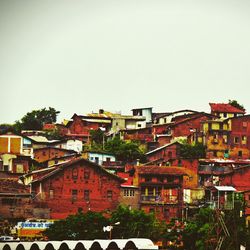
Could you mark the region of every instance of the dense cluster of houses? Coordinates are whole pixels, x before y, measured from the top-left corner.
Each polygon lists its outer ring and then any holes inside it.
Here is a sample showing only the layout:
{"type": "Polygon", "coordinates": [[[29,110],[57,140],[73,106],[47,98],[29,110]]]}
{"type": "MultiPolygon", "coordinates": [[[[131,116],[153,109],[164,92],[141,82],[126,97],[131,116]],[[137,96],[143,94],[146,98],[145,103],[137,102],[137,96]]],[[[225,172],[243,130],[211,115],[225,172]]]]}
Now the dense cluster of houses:
{"type": "Polygon", "coordinates": [[[85,211],[103,211],[108,214],[120,204],[124,204],[137,209],[142,209],[147,212],[153,212],[160,218],[168,221],[172,218],[185,218],[192,215],[199,207],[208,206],[215,209],[232,209],[235,197],[244,197],[246,206],[244,213],[246,220],[250,220],[250,115],[245,114],[245,110],[237,108],[229,104],[219,103],[210,103],[211,112],[207,113],[190,110],[181,110],[173,112],[154,113],[152,108],[143,108],[133,109],[131,115],[124,115],[101,110],[97,113],[82,115],[74,114],[70,120],[66,120],[59,124],[45,124],[43,131],[23,131],[19,134],[8,131],[0,135],[0,217],[7,219],[31,218],[52,219],[61,219],[77,212],[79,208],[85,211]],[[117,136],[126,141],[137,140],[144,148],[147,161],[143,163],[139,162],[121,162],[116,160],[115,154],[99,151],[84,150],[91,142],[91,131],[100,129],[104,131],[103,142],[117,136]],[[205,153],[203,158],[183,156],[181,150],[184,140],[192,146],[198,143],[204,146],[205,153]],[[59,140],[50,140],[46,138],[44,131],[52,131],[56,129],[63,138],[59,140]]]}

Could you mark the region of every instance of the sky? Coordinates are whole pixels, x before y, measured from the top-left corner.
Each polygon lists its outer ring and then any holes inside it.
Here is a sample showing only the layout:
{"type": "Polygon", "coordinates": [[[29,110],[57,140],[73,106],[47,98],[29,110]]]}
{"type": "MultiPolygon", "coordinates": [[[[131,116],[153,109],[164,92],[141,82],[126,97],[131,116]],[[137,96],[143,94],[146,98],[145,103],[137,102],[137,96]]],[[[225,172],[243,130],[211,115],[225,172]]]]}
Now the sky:
{"type": "Polygon", "coordinates": [[[87,0],[0,0],[0,123],[11,123],[22,118],[28,112],[46,107],[53,107],[61,112],[57,122],[71,118],[74,113],[81,114],[96,112],[100,109],[130,114],[132,108],[153,107],[153,112],[166,112],[184,109],[192,109],[200,111],[210,112],[209,102],[227,103],[229,99],[235,99],[250,112],[250,14],[250,0],[142,0],[87,0]]]}

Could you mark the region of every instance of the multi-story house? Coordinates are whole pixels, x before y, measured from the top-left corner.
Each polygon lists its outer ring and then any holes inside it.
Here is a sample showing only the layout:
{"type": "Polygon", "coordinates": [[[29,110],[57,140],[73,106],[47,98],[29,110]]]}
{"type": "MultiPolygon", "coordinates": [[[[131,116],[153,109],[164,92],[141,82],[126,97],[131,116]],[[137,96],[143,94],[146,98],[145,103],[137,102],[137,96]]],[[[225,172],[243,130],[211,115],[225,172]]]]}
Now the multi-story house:
{"type": "Polygon", "coordinates": [[[167,221],[169,221],[173,218],[179,218],[182,216],[183,202],[183,176],[186,175],[185,171],[181,168],[177,167],[151,166],[137,166],[135,174],[135,182],[138,182],[140,193],[140,199],[139,203],[140,209],[142,209],[146,212],[155,212],[158,217],[167,221]]]}
{"type": "Polygon", "coordinates": [[[230,104],[220,103],[209,103],[211,110],[211,114],[220,117],[218,118],[223,120],[229,118],[240,116],[245,114],[245,110],[242,110],[235,107],[230,104]]]}
{"type": "Polygon", "coordinates": [[[12,173],[16,173],[20,174],[28,172],[31,158],[32,155],[33,157],[33,150],[31,146],[30,141],[26,138],[20,135],[15,134],[11,132],[6,132],[8,133],[1,134],[0,137],[0,171],[2,171],[12,173]]]}
{"type": "Polygon", "coordinates": [[[101,129],[106,132],[110,130],[111,126],[111,117],[106,115],[105,115],[103,110],[100,110],[99,114],[94,114],[84,115],[86,116],[74,114],[71,119],[73,119],[67,123],[66,127],[68,128],[68,132],[65,136],[69,138],[80,139],[78,140],[84,141],[88,141],[91,135],[90,136],[90,131],[93,130],[101,129]]]}
{"type": "Polygon", "coordinates": [[[203,124],[203,134],[202,132],[204,146],[206,144],[206,152],[207,158],[219,157],[220,158],[244,159],[248,159],[250,156],[250,115],[246,115],[242,116],[238,116],[226,119],[221,119],[205,121],[203,124]]]}
{"type": "Polygon", "coordinates": [[[35,180],[31,184],[31,188],[36,198],[35,200],[37,205],[49,209],[50,211],[49,217],[56,219],[65,218],[70,214],[75,214],[80,207],[85,212],[89,210],[98,212],[106,210],[114,210],[118,204],[120,193],[120,186],[123,181],[124,180],[119,177],[110,173],[100,166],[95,163],[89,161],[82,158],[78,158],[63,164],[51,172],[35,180]]]}
{"type": "Polygon", "coordinates": [[[229,141],[230,145],[229,154],[230,158],[237,159],[249,159],[250,157],[250,115],[245,115],[243,116],[239,116],[232,118],[228,119],[228,125],[230,132],[230,139],[229,141]]]}

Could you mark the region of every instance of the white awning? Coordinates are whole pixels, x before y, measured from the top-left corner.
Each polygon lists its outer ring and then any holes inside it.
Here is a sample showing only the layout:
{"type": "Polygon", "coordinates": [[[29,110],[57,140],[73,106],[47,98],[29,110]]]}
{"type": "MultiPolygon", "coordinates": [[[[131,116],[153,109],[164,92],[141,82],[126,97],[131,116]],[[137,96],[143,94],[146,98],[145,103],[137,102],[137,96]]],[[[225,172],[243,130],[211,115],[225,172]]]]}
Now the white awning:
{"type": "Polygon", "coordinates": [[[215,186],[215,188],[219,191],[236,191],[236,189],[234,187],[230,186],[215,186]]]}

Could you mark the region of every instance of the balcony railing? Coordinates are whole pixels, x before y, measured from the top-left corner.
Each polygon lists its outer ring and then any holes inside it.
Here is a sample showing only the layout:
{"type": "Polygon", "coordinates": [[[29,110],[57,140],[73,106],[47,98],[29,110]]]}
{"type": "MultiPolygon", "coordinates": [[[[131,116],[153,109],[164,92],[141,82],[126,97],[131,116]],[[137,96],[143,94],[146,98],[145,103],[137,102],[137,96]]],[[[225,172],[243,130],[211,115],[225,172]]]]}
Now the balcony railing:
{"type": "Polygon", "coordinates": [[[178,203],[178,196],[166,196],[162,197],[158,195],[157,196],[155,195],[141,195],[140,200],[142,202],[149,203],[147,202],[159,203],[176,204],[178,203]]]}
{"type": "Polygon", "coordinates": [[[232,210],[234,207],[234,203],[231,201],[229,201],[221,203],[218,204],[218,201],[207,201],[206,203],[209,207],[209,208],[213,209],[217,209],[220,208],[218,209],[228,210],[232,210]]]}

